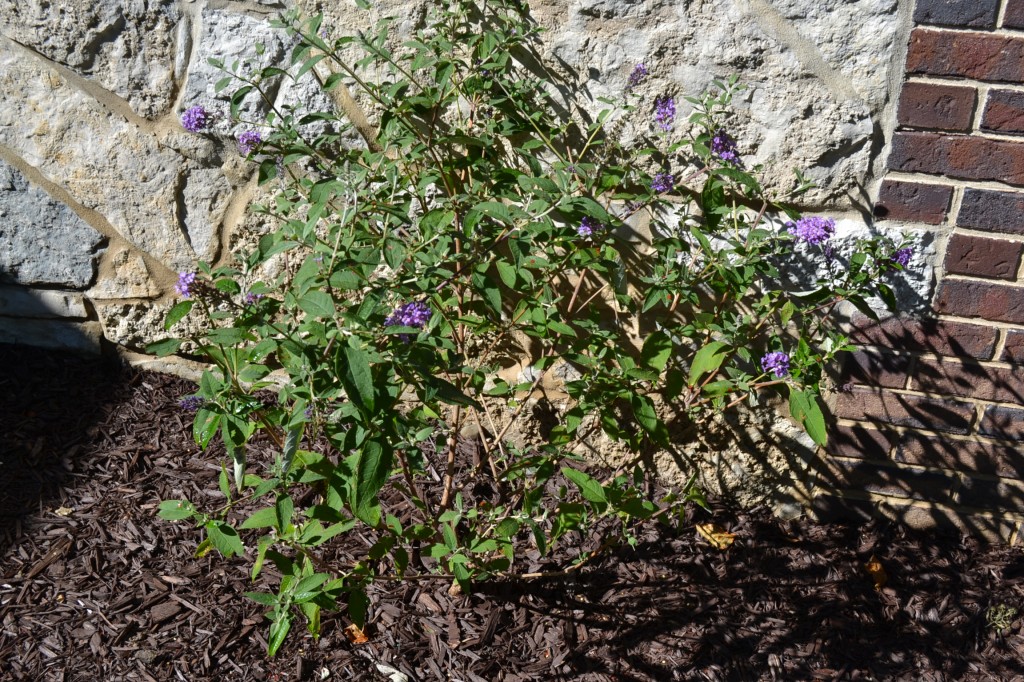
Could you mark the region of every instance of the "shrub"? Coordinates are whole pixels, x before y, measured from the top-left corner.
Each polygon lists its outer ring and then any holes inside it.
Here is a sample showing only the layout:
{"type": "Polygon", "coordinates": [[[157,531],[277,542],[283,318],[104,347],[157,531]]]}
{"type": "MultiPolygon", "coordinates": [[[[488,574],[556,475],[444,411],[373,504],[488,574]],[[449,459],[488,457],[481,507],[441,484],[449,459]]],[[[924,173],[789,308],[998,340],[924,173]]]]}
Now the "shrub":
{"type": "MultiPolygon", "coordinates": [[[[252,578],[258,580],[267,559],[277,568],[276,588],[247,595],[269,608],[271,655],[279,648],[299,611],[317,635],[321,609],[344,604],[357,627],[367,618],[366,587],[375,580],[422,576],[425,565],[466,591],[475,580],[521,574],[524,547],[546,554],[572,532],[630,541],[637,522],[669,519],[688,501],[701,501],[695,487],[656,500],[645,494],[643,458],[694,436],[714,414],[775,391],[787,398],[791,414],[819,444],[827,438],[819,397],[823,371],[848,344],[832,320],[841,301],[865,309],[868,294],[894,299],[884,280],[907,264],[906,246],[884,239],[860,240],[849,254],[832,249],[833,221],[800,215],[782,204],[810,187],[800,176],[791,197],[769,196],[726,128],[735,78],[689,103],[693,113],[681,121],[672,96],[643,97],[651,78],[644,64],[633,69],[622,97],[591,118],[586,109],[560,100],[535,58],[539,31],[511,0],[480,5],[466,2],[433,8],[427,26],[394,48],[393,25],[385,19],[372,34],[325,40],[318,18],[303,20],[293,12],[278,23],[296,41],[289,69],[271,67],[250,75],[234,63],[218,87],[241,83],[230,99],[234,119],[246,97],[262,97],[271,111],[266,120],[242,122],[239,151],[258,164],[260,183],[281,182],[272,200],[253,209],[274,218],[278,226],[232,266],[182,273],[167,329],[186,315],[202,315],[206,329],[187,346],[213,363],[190,402],[196,440],[204,449],[219,436],[232,466],[219,477],[224,506],[203,510],[187,500],[164,501],[163,518],[192,520],[207,533],[199,551],[243,556],[242,533],[255,537],[252,578]],[[542,445],[518,450],[503,437],[544,377],[560,367],[570,402],[542,445]],[[349,115],[275,107],[269,93],[273,79],[315,77],[326,92],[344,91],[349,115]],[[603,479],[584,472],[580,452],[598,432],[624,444],[635,457],[603,479]],[[358,528],[371,543],[364,560],[349,566],[327,565],[318,556],[322,544],[358,528]],[[467,472],[457,457],[459,437],[469,425],[479,434],[480,460],[467,472]],[[247,468],[247,449],[259,433],[273,443],[277,461],[247,468]],[[794,290],[787,273],[806,268],[820,273],[812,287],[794,290]],[[525,356],[533,368],[518,384],[499,371],[525,356]],[[642,132],[628,149],[609,131],[629,121],[642,132]],[[637,246],[632,236],[642,216],[650,224],[650,243],[637,246]],[[469,500],[469,479],[485,483],[490,492],[469,500]],[[402,512],[381,502],[382,491],[403,502],[402,512]],[[370,103],[369,118],[353,113],[354,100],[370,103]]],[[[178,353],[186,339],[167,339],[153,350],[178,353]]]]}

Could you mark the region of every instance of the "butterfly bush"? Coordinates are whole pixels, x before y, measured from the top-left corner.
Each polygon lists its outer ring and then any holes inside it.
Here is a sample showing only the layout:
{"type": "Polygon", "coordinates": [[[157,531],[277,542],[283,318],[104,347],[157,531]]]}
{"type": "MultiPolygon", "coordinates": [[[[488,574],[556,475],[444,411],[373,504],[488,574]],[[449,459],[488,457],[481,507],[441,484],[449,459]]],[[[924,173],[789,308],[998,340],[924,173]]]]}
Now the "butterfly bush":
{"type": "MultiPolygon", "coordinates": [[[[823,376],[847,345],[835,312],[849,306],[866,310],[869,295],[894,300],[890,285],[911,261],[908,244],[883,238],[833,242],[834,220],[800,214],[788,204],[809,187],[798,175],[790,193],[764,190],[763,177],[741,165],[735,142],[724,130],[737,80],[715,81],[712,90],[684,101],[660,96],[652,107],[638,87],[659,75],[638,62],[617,101],[595,116],[551,98],[570,85],[542,81],[513,55],[541,53],[537,26],[513,0],[496,0],[470,12],[468,4],[430,4],[426,31],[392,49],[393,23],[337,40],[342,52],[323,40],[320,20],[289,11],[277,24],[292,44],[291,62],[254,73],[216,62],[235,89],[229,118],[243,132],[236,140],[270,199],[251,208],[273,227],[227,265],[204,264],[179,276],[167,328],[188,316],[195,336],[162,340],[152,350],[166,355],[187,348],[213,365],[181,408],[194,411],[193,433],[204,451],[217,441],[226,452],[217,489],[197,500],[165,500],[161,517],[192,522],[203,536],[197,552],[246,557],[254,584],[247,596],[266,608],[268,652],[275,653],[298,621],[317,636],[322,610],[339,609],[360,628],[369,616],[369,586],[376,580],[419,580],[431,574],[466,592],[480,579],[520,576],[567,542],[582,562],[605,547],[634,542],[643,522],[683,523],[687,505],[703,502],[695,481],[665,497],[651,498],[645,461],[703,436],[719,413],[778,394],[813,440],[824,445],[823,376]],[[354,127],[343,112],[271,109],[265,121],[242,121],[241,106],[284,68],[293,75],[325,62],[349,80],[377,128],[354,127]],[[529,415],[547,383],[556,382],[566,401],[551,410],[543,442],[517,447],[507,429],[529,415]],[[629,455],[619,468],[593,476],[579,456],[598,448],[604,437],[629,455]],[[826,268],[811,285],[790,286],[779,264],[815,274],[824,248],[846,266],[826,268]],[[331,562],[338,536],[351,532],[367,554],[343,565],[331,562]],[[626,147],[613,132],[624,128],[655,132],[626,147]],[[248,457],[250,442],[259,437],[260,457],[248,457]]],[[[185,129],[199,134],[211,121],[205,110],[193,106],[181,119],[185,129]]]]}

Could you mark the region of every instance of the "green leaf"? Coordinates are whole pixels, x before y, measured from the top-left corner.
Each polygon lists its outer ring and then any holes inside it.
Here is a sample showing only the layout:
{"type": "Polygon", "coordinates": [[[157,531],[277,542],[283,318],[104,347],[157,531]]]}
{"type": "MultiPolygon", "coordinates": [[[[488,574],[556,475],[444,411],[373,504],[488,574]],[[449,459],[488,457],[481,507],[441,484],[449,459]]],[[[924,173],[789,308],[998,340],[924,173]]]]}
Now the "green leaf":
{"type": "Polygon", "coordinates": [[[721,208],[726,205],[725,189],[721,182],[714,175],[710,175],[701,192],[701,206],[707,228],[712,232],[716,232],[719,228],[722,219],[721,208]]]}
{"type": "Polygon", "coordinates": [[[304,295],[298,302],[299,307],[304,311],[310,315],[317,318],[333,318],[335,311],[335,306],[333,301],[327,293],[319,290],[311,290],[304,295]]]}
{"type": "Polygon", "coordinates": [[[294,504],[292,498],[287,495],[279,495],[275,504],[275,508],[277,523],[277,527],[283,533],[288,532],[288,528],[291,524],[294,511],[294,504]]]}
{"type": "Polygon", "coordinates": [[[365,626],[369,603],[369,599],[365,592],[361,587],[350,589],[347,607],[349,618],[361,629],[365,626]]]}
{"type": "Polygon", "coordinates": [[[389,444],[373,440],[367,440],[358,453],[356,464],[355,497],[353,501],[353,514],[371,526],[377,526],[380,520],[380,510],[376,495],[384,485],[391,473],[393,454],[389,444]]]}
{"type": "Polygon", "coordinates": [[[293,616],[290,611],[284,610],[278,612],[277,617],[271,625],[269,634],[268,651],[268,656],[274,656],[286,638],[292,624],[293,616]]]}
{"type": "Polygon", "coordinates": [[[221,554],[227,558],[236,555],[240,556],[244,554],[244,547],[240,539],[236,530],[228,524],[221,521],[211,521],[206,524],[208,538],[221,554]]]}
{"type": "Polygon", "coordinates": [[[146,345],[146,352],[159,357],[164,357],[176,353],[184,343],[184,339],[172,338],[162,340],[146,345]]]}
{"type": "Polygon", "coordinates": [[[373,379],[368,355],[363,350],[345,346],[342,350],[339,358],[342,365],[339,369],[339,377],[349,398],[361,411],[368,418],[374,412],[375,394],[373,379]]]}
{"type": "Polygon", "coordinates": [[[495,263],[500,278],[505,285],[510,288],[515,288],[517,279],[515,267],[503,260],[497,260],[495,263]]]}
{"type": "Polygon", "coordinates": [[[244,596],[264,606],[271,607],[277,604],[277,599],[276,595],[267,593],[257,592],[245,592],[244,596]]]}
{"type": "Polygon", "coordinates": [[[561,471],[564,476],[575,484],[580,490],[583,497],[590,502],[600,505],[607,505],[607,499],[604,488],[596,479],[581,471],[568,467],[562,467],[561,471]]]}
{"type": "Polygon", "coordinates": [[[825,419],[816,396],[813,392],[808,391],[790,390],[790,410],[793,417],[801,423],[814,442],[820,446],[825,446],[827,442],[827,431],[825,419]]]}
{"type": "Polygon", "coordinates": [[[630,398],[631,405],[637,420],[645,431],[657,442],[663,444],[667,444],[668,440],[668,433],[666,425],[658,416],[653,403],[647,396],[639,395],[632,395],[630,398]]]}
{"type": "Polygon", "coordinates": [[[175,304],[168,312],[165,321],[164,326],[165,330],[169,330],[190,312],[194,305],[195,301],[191,300],[185,300],[175,304]]]}
{"type": "Polygon", "coordinates": [[[163,519],[172,521],[185,519],[193,517],[195,512],[194,506],[186,500],[167,500],[161,502],[158,508],[158,515],[163,519]]]}
{"type": "Polygon", "coordinates": [[[720,341],[711,341],[697,352],[694,357],[690,368],[689,379],[689,385],[693,387],[704,374],[715,371],[721,366],[728,354],[729,347],[727,343],[720,341]]]}
{"type": "Polygon", "coordinates": [[[641,364],[662,373],[665,370],[673,349],[673,343],[671,337],[665,332],[659,330],[649,335],[643,345],[641,352],[640,360],[641,364]]]}
{"type": "Polygon", "coordinates": [[[244,522],[240,526],[241,529],[252,529],[269,527],[280,528],[278,524],[278,519],[276,507],[266,507],[255,512],[244,522]]]}

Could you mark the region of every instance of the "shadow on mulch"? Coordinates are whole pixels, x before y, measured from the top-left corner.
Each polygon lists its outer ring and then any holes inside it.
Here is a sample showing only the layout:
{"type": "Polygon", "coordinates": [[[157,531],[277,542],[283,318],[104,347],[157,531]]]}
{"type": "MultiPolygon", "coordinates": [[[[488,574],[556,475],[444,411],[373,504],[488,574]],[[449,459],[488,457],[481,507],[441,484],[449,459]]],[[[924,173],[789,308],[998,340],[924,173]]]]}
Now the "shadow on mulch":
{"type": "MultiPolygon", "coordinates": [[[[162,375],[124,371],[46,351],[0,346],[4,375],[0,380],[0,500],[0,678],[7,680],[389,680],[376,664],[392,666],[391,680],[504,680],[1007,680],[1024,678],[1020,619],[999,633],[985,619],[990,606],[1024,607],[1024,560],[1017,548],[980,545],[972,538],[916,532],[880,521],[854,526],[778,521],[764,511],[696,510],[683,529],[649,527],[636,544],[595,560],[567,579],[482,584],[473,595],[451,597],[446,582],[434,580],[374,585],[369,644],[352,645],[343,637],[344,612],[325,616],[319,643],[297,629],[276,659],[266,660],[261,607],[239,596],[251,587],[245,561],[192,557],[199,533],[189,525],[163,522],[154,513],[160,500],[186,496],[200,504],[217,504],[218,453],[201,453],[191,439],[189,417],[181,414],[176,401],[193,390],[188,382],[162,375]],[[694,536],[693,524],[710,518],[737,534],[733,547],[721,552],[694,536]],[[883,565],[889,581],[878,591],[863,566],[874,555],[883,565]]],[[[343,544],[326,550],[327,561],[351,561],[351,552],[343,544]]],[[[555,559],[565,564],[574,549],[567,545],[555,559]]]]}

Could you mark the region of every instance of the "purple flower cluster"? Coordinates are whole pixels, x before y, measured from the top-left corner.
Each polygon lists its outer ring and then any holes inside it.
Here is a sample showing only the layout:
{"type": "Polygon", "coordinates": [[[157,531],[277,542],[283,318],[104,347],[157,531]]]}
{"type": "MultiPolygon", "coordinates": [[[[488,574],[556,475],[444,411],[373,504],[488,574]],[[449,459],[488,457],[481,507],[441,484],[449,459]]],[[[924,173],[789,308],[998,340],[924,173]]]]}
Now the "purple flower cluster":
{"type": "Polygon", "coordinates": [[[206,129],[212,124],[213,118],[212,114],[199,104],[186,110],[181,117],[181,124],[188,132],[198,133],[206,129]]]}
{"type": "Polygon", "coordinates": [[[250,291],[246,293],[243,299],[246,305],[252,305],[264,298],[264,294],[257,294],[250,291]]]}
{"type": "Polygon", "coordinates": [[[424,303],[416,301],[400,305],[385,321],[385,326],[402,326],[419,328],[423,328],[429,320],[432,314],[431,309],[424,303]]]}
{"type": "Polygon", "coordinates": [[[256,131],[245,131],[238,136],[237,143],[239,151],[243,156],[247,156],[257,149],[263,142],[261,134],[256,131]]]}
{"type": "Polygon", "coordinates": [[[662,193],[668,192],[674,187],[674,176],[668,173],[657,173],[654,177],[651,183],[651,187],[655,192],[662,193]]]}
{"type": "Polygon", "coordinates": [[[905,269],[909,265],[913,252],[912,248],[906,247],[897,250],[891,258],[892,263],[897,264],[905,269]]]}
{"type": "Polygon", "coordinates": [[[735,141],[726,132],[719,130],[713,136],[711,140],[711,151],[714,156],[723,161],[739,165],[740,161],[735,141]]]}
{"type": "Polygon", "coordinates": [[[655,123],[664,131],[669,131],[672,127],[676,113],[675,103],[673,98],[669,97],[664,97],[655,99],[655,123]]]}
{"type": "Polygon", "coordinates": [[[833,219],[814,216],[799,219],[794,223],[791,221],[786,224],[788,231],[798,239],[813,245],[820,245],[829,239],[835,233],[835,222],[833,219]]]}
{"type": "Polygon", "coordinates": [[[577,229],[579,236],[587,238],[591,237],[596,230],[603,228],[603,225],[595,219],[588,217],[584,217],[581,221],[579,226],[577,229]]]}
{"type": "Polygon", "coordinates": [[[626,87],[627,92],[631,90],[641,83],[648,76],[648,71],[644,64],[640,63],[635,66],[628,79],[626,87]]]}
{"type": "Polygon", "coordinates": [[[789,374],[790,364],[790,358],[785,352],[769,352],[762,357],[761,362],[761,367],[763,371],[772,373],[775,377],[784,377],[789,374]]]}
{"type": "Polygon", "coordinates": [[[194,413],[206,403],[204,397],[192,395],[184,398],[179,401],[179,406],[182,411],[190,413],[194,413]]]}
{"type": "Polygon", "coordinates": [[[175,291],[182,297],[187,299],[191,297],[193,292],[191,288],[196,280],[196,273],[192,272],[183,272],[179,274],[178,281],[175,286],[175,291]]]}

